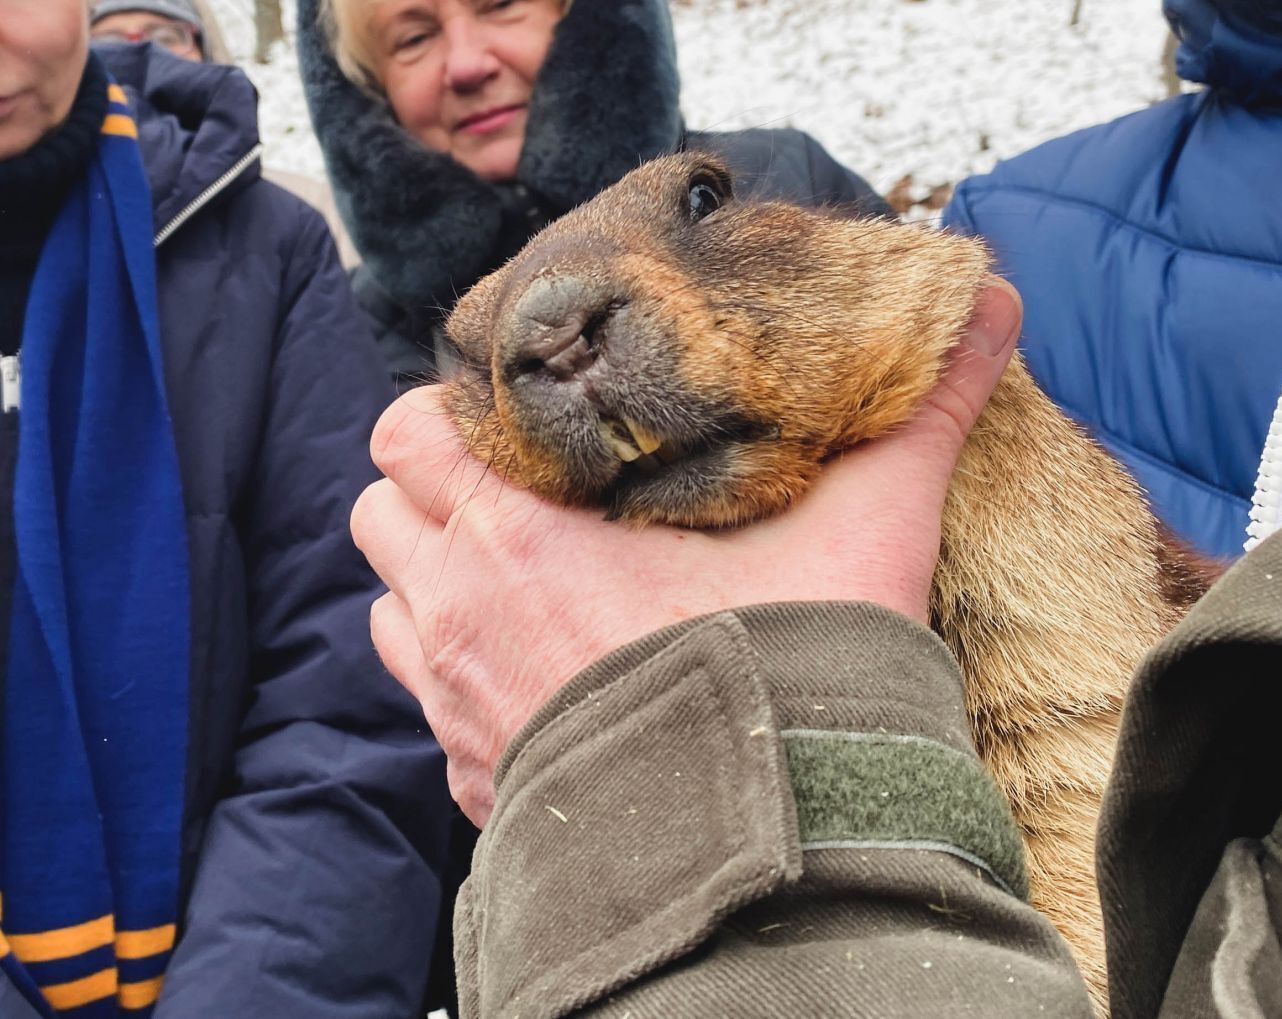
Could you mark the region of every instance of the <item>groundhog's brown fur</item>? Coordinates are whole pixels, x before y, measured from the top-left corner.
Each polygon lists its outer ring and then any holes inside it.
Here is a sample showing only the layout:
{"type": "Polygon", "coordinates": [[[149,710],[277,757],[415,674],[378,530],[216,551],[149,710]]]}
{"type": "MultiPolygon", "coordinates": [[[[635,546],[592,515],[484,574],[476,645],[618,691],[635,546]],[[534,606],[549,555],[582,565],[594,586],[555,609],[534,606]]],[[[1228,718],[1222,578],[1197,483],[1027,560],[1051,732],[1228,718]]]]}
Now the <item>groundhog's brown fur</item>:
{"type": "MultiPolygon", "coordinates": [[[[935,385],[946,355],[965,326],[990,265],[984,247],[975,241],[876,220],[848,220],[783,205],[734,203],[724,167],[699,156],[678,156],[651,163],[544,231],[520,256],[461,300],[448,328],[472,367],[451,385],[450,407],[474,451],[503,474],[557,500],[607,504],[618,517],[702,527],[740,524],[783,509],[809,486],[828,455],[904,423],[935,385]],[[625,467],[622,459],[661,439],[660,450],[625,467]],[[602,438],[603,419],[617,438],[602,438]]],[[[944,509],[942,550],[931,599],[933,624],[961,662],[978,750],[1007,795],[1026,836],[1033,902],[1068,938],[1100,1010],[1107,999],[1101,924],[1093,867],[1096,814],[1111,761],[1120,707],[1133,667],[1204,585],[1168,553],[1142,496],[1130,478],[1042,395],[1017,355],[966,444],[944,509]]],[[[905,506],[904,527],[913,527],[914,508],[905,506]]]]}

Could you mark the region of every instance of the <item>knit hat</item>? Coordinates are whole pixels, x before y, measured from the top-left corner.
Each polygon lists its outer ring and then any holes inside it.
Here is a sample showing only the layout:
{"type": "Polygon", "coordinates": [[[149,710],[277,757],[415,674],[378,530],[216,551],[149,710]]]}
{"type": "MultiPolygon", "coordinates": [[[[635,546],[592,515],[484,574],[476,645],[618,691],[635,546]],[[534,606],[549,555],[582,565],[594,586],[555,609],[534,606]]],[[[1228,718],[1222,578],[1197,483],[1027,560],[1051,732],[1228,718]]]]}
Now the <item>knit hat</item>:
{"type": "Polygon", "coordinates": [[[126,12],[146,12],[188,23],[202,30],[204,26],[201,17],[192,0],[100,0],[94,5],[91,17],[91,24],[108,15],[126,12]]]}

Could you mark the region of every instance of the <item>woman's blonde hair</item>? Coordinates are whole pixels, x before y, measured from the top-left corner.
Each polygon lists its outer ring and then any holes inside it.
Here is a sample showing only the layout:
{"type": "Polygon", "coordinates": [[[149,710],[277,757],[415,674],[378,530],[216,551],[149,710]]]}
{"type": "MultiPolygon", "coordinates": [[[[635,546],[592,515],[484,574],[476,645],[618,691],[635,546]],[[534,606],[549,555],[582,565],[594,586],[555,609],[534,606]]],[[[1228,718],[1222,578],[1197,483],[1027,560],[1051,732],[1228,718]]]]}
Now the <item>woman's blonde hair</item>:
{"type": "Polygon", "coordinates": [[[374,68],[376,64],[367,27],[366,9],[378,0],[320,0],[318,19],[336,61],[344,76],[360,87],[381,93],[381,86],[374,68]]]}
{"type": "MultiPolygon", "coordinates": [[[[368,9],[382,0],[320,0],[318,18],[339,68],[348,79],[360,87],[378,94],[382,93],[382,86],[375,69],[377,64],[368,30],[368,9]]],[[[561,0],[563,14],[568,13],[574,0],[561,0]]]]}

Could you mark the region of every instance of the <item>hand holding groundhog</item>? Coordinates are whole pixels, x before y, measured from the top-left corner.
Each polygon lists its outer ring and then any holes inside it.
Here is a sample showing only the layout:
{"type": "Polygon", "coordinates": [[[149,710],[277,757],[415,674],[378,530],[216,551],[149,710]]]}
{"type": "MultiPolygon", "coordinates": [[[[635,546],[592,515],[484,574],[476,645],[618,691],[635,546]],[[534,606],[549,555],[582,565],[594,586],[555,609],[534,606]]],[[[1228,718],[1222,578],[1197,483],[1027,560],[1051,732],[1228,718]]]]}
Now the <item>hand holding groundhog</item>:
{"type": "Polygon", "coordinates": [[[448,758],[451,790],[469,818],[483,826],[493,806],[493,770],[512,737],[553,694],[582,668],[628,642],[683,619],[756,603],[805,600],[875,601],[925,623],[945,492],[960,449],[1013,351],[1021,322],[1019,299],[1010,286],[995,280],[984,291],[943,381],[912,421],[900,431],[864,445],[830,466],[811,492],[786,514],[736,531],[708,533],[658,526],[641,529],[603,519],[600,511],[555,506],[511,485],[470,456],[433,388],[408,392],[384,414],[372,438],[372,455],[388,478],[368,488],[353,511],[355,541],[391,590],[372,607],[373,639],[388,669],[419,701],[448,758]]]}

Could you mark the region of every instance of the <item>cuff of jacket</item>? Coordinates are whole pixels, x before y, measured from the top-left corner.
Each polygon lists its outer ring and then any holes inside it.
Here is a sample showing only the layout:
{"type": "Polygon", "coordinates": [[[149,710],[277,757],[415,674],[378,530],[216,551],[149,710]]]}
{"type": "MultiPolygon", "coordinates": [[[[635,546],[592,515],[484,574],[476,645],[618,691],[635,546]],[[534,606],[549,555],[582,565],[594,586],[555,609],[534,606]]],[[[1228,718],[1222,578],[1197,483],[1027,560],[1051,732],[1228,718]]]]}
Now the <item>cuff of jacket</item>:
{"type": "Polygon", "coordinates": [[[516,737],[496,772],[497,802],[455,912],[456,946],[462,1015],[556,1016],[590,1003],[694,949],[730,913],[798,880],[807,849],[888,848],[947,853],[971,863],[1008,890],[1025,893],[1022,848],[1009,809],[978,761],[969,734],[957,664],[935,634],[897,614],[869,604],[810,603],[759,606],[689,621],[622,648],[575,677],[516,737]]]}

